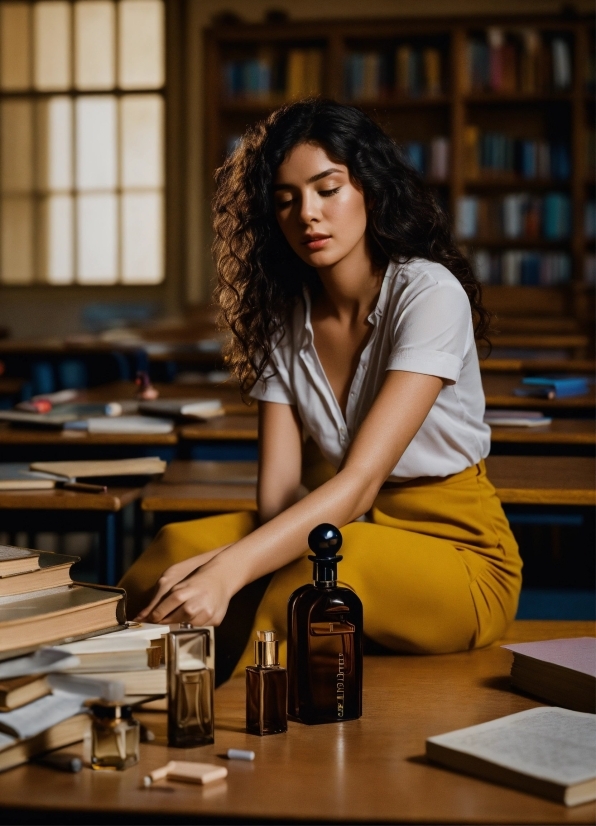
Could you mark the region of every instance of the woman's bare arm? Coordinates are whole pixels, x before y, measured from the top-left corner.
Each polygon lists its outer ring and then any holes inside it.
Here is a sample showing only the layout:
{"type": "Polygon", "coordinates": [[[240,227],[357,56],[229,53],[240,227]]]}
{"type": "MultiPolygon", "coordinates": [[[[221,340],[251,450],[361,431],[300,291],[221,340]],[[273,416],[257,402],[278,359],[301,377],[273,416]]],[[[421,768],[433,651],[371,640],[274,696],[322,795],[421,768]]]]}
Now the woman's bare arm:
{"type": "Polygon", "coordinates": [[[322,522],[330,522],[342,527],[370,509],[380,488],[422,424],[440,392],[442,382],[441,378],[402,371],[389,371],[381,390],[353,442],[336,476],[264,524],[251,534],[225,549],[199,570],[175,586],[154,609],[150,617],[152,621],[182,621],[191,619],[198,623],[220,623],[225,614],[230,597],[246,584],[291,562],[304,552],[308,534],[313,527],[322,522]]]}
{"type": "Polygon", "coordinates": [[[301,425],[295,406],[270,402],[259,402],[259,469],[257,493],[258,510],[261,524],[266,523],[292,505],[298,500],[301,480],[302,451],[302,434],[301,425]]]}

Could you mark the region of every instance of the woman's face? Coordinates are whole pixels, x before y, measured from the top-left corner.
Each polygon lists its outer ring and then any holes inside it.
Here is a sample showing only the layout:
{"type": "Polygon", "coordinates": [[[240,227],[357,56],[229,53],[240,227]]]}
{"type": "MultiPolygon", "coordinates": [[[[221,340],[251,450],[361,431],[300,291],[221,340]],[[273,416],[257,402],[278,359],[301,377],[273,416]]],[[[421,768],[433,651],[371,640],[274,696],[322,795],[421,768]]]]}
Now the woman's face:
{"type": "Polygon", "coordinates": [[[306,263],[318,269],[332,267],[347,257],[357,256],[366,253],[365,235],[367,216],[363,194],[351,181],[347,167],[330,159],[322,147],[315,144],[300,144],[294,148],[278,169],[274,182],[274,197],[277,220],[284,235],[294,252],[306,263]]]}

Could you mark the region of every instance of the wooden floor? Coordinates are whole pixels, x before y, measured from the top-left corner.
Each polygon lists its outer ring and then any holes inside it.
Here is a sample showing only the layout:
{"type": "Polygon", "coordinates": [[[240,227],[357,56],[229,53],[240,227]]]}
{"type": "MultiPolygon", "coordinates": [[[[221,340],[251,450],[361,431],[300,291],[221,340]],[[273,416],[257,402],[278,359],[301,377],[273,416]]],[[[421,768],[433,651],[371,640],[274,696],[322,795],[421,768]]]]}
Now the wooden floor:
{"type": "MultiPolygon", "coordinates": [[[[154,742],[141,745],[141,763],[125,772],[96,773],[85,767],[79,775],[67,775],[29,764],[0,775],[0,822],[22,822],[26,813],[32,822],[59,823],[68,811],[71,823],[157,823],[240,822],[518,824],[595,823],[596,809],[594,803],[572,808],[434,766],[423,757],[427,737],[538,706],[539,702],[510,690],[508,676],[513,655],[496,645],[484,650],[432,657],[394,656],[365,658],[363,717],[357,721],[313,727],[290,723],[288,733],[261,738],[244,733],[244,679],[230,681],[216,691],[216,745],[190,750],[168,749],[165,743],[166,722],[164,713],[144,713],[140,718],[157,735],[154,742]],[[229,778],[204,788],[181,783],[160,781],[151,791],[141,789],[143,775],[173,759],[193,760],[228,766],[229,778]],[[254,764],[223,760],[221,756],[229,747],[252,749],[257,753],[254,764]]],[[[515,622],[507,636],[506,642],[595,634],[592,622],[515,622]]]]}

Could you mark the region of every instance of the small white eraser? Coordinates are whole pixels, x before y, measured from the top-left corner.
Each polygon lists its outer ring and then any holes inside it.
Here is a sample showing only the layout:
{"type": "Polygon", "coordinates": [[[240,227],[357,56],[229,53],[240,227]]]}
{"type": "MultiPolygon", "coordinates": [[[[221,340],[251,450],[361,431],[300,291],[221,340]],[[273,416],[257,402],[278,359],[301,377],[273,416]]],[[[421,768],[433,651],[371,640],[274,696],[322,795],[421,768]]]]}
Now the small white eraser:
{"type": "Polygon", "coordinates": [[[226,755],[228,759],[242,760],[247,761],[253,761],[255,758],[255,752],[250,750],[243,750],[231,748],[227,750],[226,755]]]}
{"type": "Polygon", "coordinates": [[[168,779],[201,784],[207,784],[220,779],[227,777],[228,772],[227,768],[209,764],[198,763],[187,761],[173,761],[167,774],[168,779]]]}

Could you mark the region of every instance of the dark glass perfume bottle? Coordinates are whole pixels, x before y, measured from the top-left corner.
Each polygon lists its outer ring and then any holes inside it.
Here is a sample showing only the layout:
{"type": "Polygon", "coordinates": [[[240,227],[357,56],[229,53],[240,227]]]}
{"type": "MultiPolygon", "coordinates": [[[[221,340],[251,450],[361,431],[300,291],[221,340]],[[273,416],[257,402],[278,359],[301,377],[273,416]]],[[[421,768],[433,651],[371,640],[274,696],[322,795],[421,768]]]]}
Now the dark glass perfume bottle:
{"type": "Polygon", "coordinates": [[[209,653],[210,634],[208,628],[198,628],[186,623],[181,623],[179,630],[171,631],[168,637],[167,664],[168,692],[168,745],[188,748],[214,743],[214,715],[213,711],[214,673],[206,664],[209,653]]]}
{"type": "Polygon", "coordinates": [[[336,553],[341,549],[342,539],[340,531],[330,524],[322,524],[315,528],[308,537],[308,545],[315,555],[308,558],[314,562],[313,584],[302,586],[291,595],[288,605],[288,679],[289,684],[288,715],[291,719],[310,724],[346,721],[359,718],[362,713],[362,650],[363,612],[361,600],[350,588],[337,586],[337,563],[343,558],[336,553]]]}
{"type": "Polygon", "coordinates": [[[255,654],[255,665],[246,668],[246,732],[263,736],[287,731],[287,704],[288,684],[287,671],[279,665],[278,642],[274,631],[258,631],[258,639],[254,642],[255,654]]]}

